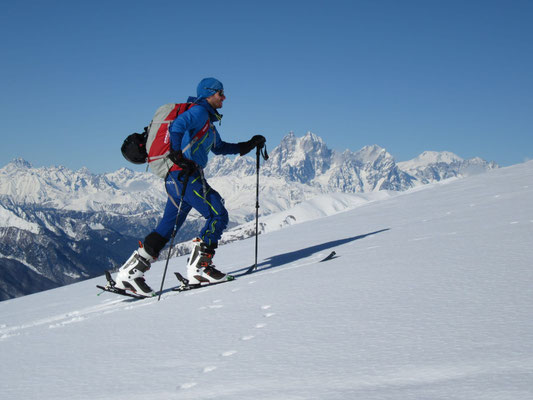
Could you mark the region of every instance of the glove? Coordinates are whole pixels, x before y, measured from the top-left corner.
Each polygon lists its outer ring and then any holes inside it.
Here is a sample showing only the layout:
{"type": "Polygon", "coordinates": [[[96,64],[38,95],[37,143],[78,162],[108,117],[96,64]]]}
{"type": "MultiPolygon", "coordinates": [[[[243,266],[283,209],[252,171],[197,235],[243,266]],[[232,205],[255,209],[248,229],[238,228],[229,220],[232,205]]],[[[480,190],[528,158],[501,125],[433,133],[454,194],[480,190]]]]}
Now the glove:
{"type": "Polygon", "coordinates": [[[266,138],[264,136],[260,135],[254,135],[250,140],[246,142],[242,142],[238,143],[240,156],[241,155],[242,156],[248,153],[253,149],[257,147],[262,148],[266,142],[266,138]]]}
{"type": "Polygon", "coordinates": [[[170,152],[168,158],[175,164],[182,169],[182,174],[189,176],[193,174],[197,169],[197,164],[193,161],[184,157],[181,150],[176,151],[174,150],[170,152]]]}

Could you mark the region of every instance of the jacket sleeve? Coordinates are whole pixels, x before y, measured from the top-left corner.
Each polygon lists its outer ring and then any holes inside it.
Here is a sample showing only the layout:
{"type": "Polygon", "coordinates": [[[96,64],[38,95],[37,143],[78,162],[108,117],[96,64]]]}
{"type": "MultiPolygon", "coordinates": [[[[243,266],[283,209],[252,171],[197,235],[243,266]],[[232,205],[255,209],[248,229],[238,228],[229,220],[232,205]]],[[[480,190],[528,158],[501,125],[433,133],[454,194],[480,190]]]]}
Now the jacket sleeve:
{"type": "Polygon", "coordinates": [[[212,152],[217,155],[222,155],[239,154],[240,152],[238,143],[229,143],[222,141],[218,132],[214,126],[213,128],[216,136],[215,145],[211,149],[212,152]]]}

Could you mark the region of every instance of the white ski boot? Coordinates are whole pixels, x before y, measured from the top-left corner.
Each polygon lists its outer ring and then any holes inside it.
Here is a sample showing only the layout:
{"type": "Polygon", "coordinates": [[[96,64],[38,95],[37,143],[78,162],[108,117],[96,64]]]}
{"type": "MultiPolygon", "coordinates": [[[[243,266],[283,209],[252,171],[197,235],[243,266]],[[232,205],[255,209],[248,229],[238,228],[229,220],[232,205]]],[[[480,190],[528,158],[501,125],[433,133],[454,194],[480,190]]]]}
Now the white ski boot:
{"type": "Polygon", "coordinates": [[[221,272],[214,267],[212,260],[215,253],[215,250],[206,245],[201,239],[198,238],[193,240],[195,245],[188,261],[187,270],[187,277],[190,285],[209,284],[222,282],[232,279],[228,275],[221,272]]]}
{"type": "Polygon", "coordinates": [[[150,297],[155,295],[154,291],[147,285],[144,279],[144,273],[150,269],[150,263],[155,260],[145,251],[143,247],[141,247],[135,251],[119,270],[115,280],[116,282],[115,286],[117,289],[128,290],[143,296],[150,297]]]}

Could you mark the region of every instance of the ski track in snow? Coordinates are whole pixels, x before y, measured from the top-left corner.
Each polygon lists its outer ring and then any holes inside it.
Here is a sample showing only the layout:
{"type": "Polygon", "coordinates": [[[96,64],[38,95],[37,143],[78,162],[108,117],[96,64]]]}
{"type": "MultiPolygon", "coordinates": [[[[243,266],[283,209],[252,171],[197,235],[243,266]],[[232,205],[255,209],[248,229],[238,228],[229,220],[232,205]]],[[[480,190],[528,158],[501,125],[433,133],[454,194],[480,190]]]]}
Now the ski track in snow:
{"type": "Polygon", "coordinates": [[[117,295],[109,294],[116,298],[103,300],[100,304],[60,314],[18,325],[10,326],[6,324],[0,326],[0,339],[5,339],[17,334],[30,334],[32,329],[46,327],[53,329],[65,327],[72,324],[82,322],[93,318],[112,313],[129,310],[133,310],[142,307],[151,306],[157,302],[156,298],[138,300],[134,299],[122,298],[117,295]]]}
{"type": "Polygon", "coordinates": [[[48,326],[50,329],[62,327],[69,325],[73,323],[81,322],[89,318],[103,314],[118,311],[121,309],[127,309],[129,306],[121,299],[111,301],[109,300],[104,300],[101,305],[93,306],[79,310],[73,310],[73,311],[46,318],[40,319],[24,324],[12,326],[4,325],[0,328],[0,338],[5,338],[15,335],[13,334],[29,333],[25,331],[44,326],[48,326]]]}

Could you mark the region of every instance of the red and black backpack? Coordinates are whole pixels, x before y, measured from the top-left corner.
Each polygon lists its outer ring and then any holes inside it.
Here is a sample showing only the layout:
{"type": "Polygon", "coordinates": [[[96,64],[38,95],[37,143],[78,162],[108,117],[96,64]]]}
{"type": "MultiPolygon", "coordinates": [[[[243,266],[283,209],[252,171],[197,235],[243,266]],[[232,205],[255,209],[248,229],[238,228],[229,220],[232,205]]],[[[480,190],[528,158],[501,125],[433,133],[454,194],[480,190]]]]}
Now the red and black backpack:
{"type": "Polygon", "coordinates": [[[165,178],[169,170],[174,165],[168,158],[171,149],[169,128],[171,123],[181,114],[191,108],[196,103],[168,103],[158,108],[149,126],[145,128],[143,133],[134,133],[128,136],[123,143],[121,150],[124,157],[129,161],[135,164],[141,164],[148,163],[153,173],[162,178],[165,178]]]}

